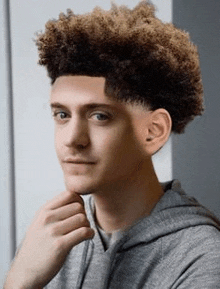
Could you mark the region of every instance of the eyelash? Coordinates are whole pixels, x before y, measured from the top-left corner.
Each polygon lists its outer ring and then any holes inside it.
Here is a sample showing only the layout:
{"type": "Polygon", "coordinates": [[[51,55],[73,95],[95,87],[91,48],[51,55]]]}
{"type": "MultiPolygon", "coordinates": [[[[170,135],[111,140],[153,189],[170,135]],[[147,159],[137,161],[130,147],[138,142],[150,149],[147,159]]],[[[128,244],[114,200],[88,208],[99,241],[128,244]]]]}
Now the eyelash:
{"type": "Polygon", "coordinates": [[[106,121],[110,119],[110,115],[106,113],[100,112],[96,112],[94,113],[93,113],[89,116],[91,117],[99,115],[99,116],[103,117],[103,115],[105,119],[103,120],[104,119],[100,120],[97,121],[106,121]]]}
{"type": "MultiPolygon", "coordinates": [[[[56,111],[52,113],[52,116],[55,120],[57,118],[59,114],[65,114],[67,117],[68,114],[66,112],[62,111],[57,111],[56,113],[56,111]]],[[[60,118],[57,120],[64,120],[64,118],[60,118]]]]}
{"type": "MultiPolygon", "coordinates": [[[[65,121],[65,119],[69,116],[67,115],[69,114],[64,111],[55,111],[52,113],[52,117],[58,121],[65,121]],[[59,117],[58,119],[59,114],[60,116],[61,114],[65,114],[65,117],[63,118],[59,117]]],[[[102,117],[104,116],[104,121],[103,119],[101,120],[95,119],[98,121],[103,122],[107,121],[111,119],[111,115],[107,114],[109,113],[98,112],[94,112],[89,115],[89,118],[93,118],[91,117],[96,116],[98,115],[102,117]]]]}

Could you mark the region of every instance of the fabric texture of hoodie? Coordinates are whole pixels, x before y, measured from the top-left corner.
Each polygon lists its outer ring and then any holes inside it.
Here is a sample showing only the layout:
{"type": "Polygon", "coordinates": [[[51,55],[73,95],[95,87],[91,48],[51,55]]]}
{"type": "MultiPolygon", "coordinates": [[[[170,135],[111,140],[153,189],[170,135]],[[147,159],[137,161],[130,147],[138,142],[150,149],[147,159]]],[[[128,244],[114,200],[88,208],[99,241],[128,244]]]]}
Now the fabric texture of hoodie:
{"type": "Polygon", "coordinates": [[[60,271],[45,288],[50,289],[122,289],[187,289],[196,288],[213,289],[220,288],[220,222],[213,214],[191,197],[187,196],[181,188],[179,181],[175,180],[164,185],[166,191],[149,216],[142,218],[125,231],[120,233],[118,238],[106,250],[93,218],[94,208],[94,202],[92,196],[86,199],[85,206],[88,218],[95,231],[95,235],[93,239],[81,243],[72,249],[60,271]]]}

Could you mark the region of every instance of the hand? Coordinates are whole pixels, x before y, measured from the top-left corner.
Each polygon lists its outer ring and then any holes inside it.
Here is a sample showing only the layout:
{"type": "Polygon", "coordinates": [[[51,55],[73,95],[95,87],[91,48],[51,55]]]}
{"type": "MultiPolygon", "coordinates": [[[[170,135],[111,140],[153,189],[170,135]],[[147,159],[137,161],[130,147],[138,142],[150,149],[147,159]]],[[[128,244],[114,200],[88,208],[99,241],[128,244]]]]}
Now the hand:
{"type": "Polygon", "coordinates": [[[44,205],[37,213],[30,227],[27,232],[24,240],[20,249],[16,255],[9,272],[5,284],[4,289],[22,288],[37,289],[44,287],[58,272],[62,266],[70,250],[76,245],[85,240],[93,237],[94,232],[91,228],[85,212],[83,200],[80,196],[73,192],[65,191],[60,194],[44,205]]]}

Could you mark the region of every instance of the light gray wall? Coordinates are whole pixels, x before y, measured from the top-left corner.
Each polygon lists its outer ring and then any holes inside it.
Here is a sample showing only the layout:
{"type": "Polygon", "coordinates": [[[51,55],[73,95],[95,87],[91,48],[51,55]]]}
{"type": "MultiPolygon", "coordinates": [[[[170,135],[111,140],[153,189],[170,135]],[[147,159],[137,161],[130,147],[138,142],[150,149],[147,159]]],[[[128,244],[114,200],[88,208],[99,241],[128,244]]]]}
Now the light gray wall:
{"type": "Polygon", "coordinates": [[[189,32],[194,43],[198,45],[201,62],[202,75],[204,87],[205,105],[206,109],[204,115],[190,124],[184,135],[177,137],[173,137],[173,174],[175,178],[181,179],[183,185],[188,193],[195,196],[204,204],[214,211],[220,218],[220,94],[220,21],[220,1],[216,0],[173,0],[173,23],[189,32]]]}
{"type": "MultiPolygon", "coordinates": [[[[67,8],[71,8],[77,13],[82,13],[90,11],[94,6],[98,5],[106,9],[110,8],[110,0],[97,0],[93,1],[69,0],[62,1],[56,0],[49,0],[45,1],[41,0],[10,0],[11,33],[12,39],[12,69],[14,102],[13,104],[15,131],[14,130],[15,168],[16,200],[16,227],[17,245],[21,242],[27,227],[30,223],[36,211],[45,201],[64,189],[62,172],[58,164],[54,148],[53,139],[53,124],[49,107],[49,79],[47,79],[45,70],[37,65],[37,50],[33,41],[34,33],[39,30],[43,30],[45,22],[49,19],[56,18],[61,11],[65,12],[67,8]]],[[[10,257],[8,243],[11,237],[8,233],[7,228],[11,226],[10,219],[11,213],[9,209],[11,205],[10,190],[1,196],[3,206],[1,217],[3,216],[3,226],[1,226],[1,236],[6,235],[1,240],[0,253],[5,256],[4,268],[0,268],[1,272],[1,281],[5,271],[8,267],[10,257]]],[[[171,141],[155,157],[154,161],[160,180],[167,180],[172,178],[171,141]]],[[[172,1],[154,0],[153,2],[158,8],[157,14],[163,21],[171,21],[172,9],[172,1]]],[[[5,131],[10,136],[2,122],[1,127],[1,134],[4,138],[1,142],[2,148],[1,163],[4,162],[7,168],[10,163],[8,157],[9,152],[8,149],[7,136],[4,135],[5,131]]],[[[7,100],[7,92],[6,68],[3,68],[3,77],[1,77],[1,86],[3,87],[4,99],[1,95],[1,108],[7,100]]],[[[140,0],[118,0],[114,1],[119,4],[125,4],[133,8],[140,0]]],[[[6,51],[1,52],[1,61],[5,67],[5,59],[6,51]]],[[[3,109],[1,117],[5,117],[4,122],[8,123],[7,114],[3,109]]],[[[6,189],[7,185],[1,183],[1,192],[6,189]]],[[[3,31],[0,32],[1,41],[4,41],[3,31]]],[[[2,9],[0,13],[2,23],[4,14],[2,9]]],[[[2,7],[4,1],[0,0],[2,7]]]]}

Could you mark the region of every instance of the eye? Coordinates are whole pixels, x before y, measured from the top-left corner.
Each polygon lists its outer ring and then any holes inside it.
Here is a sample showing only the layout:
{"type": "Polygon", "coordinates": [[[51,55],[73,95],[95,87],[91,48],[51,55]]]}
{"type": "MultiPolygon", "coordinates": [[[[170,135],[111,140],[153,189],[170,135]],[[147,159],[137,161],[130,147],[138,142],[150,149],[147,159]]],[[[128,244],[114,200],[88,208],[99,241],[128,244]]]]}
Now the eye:
{"type": "Polygon", "coordinates": [[[105,113],[101,113],[97,112],[98,113],[93,113],[91,116],[92,119],[99,121],[106,121],[110,119],[110,116],[109,115],[105,113]]]}
{"type": "Polygon", "coordinates": [[[60,121],[65,120],[68,116],[68,114],[66,112],[62,111],[54,111],[52,115],[55,120],[60,121]]]}

